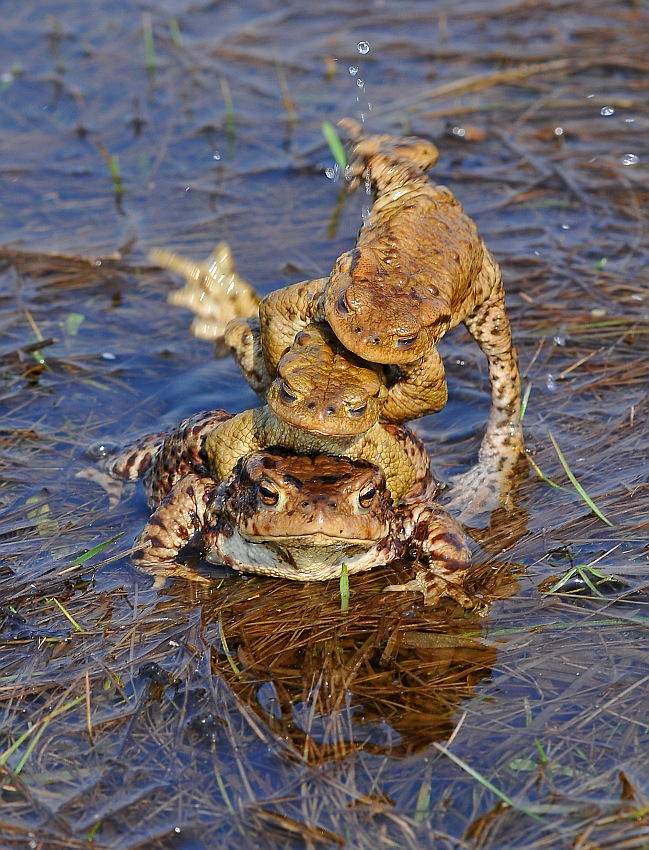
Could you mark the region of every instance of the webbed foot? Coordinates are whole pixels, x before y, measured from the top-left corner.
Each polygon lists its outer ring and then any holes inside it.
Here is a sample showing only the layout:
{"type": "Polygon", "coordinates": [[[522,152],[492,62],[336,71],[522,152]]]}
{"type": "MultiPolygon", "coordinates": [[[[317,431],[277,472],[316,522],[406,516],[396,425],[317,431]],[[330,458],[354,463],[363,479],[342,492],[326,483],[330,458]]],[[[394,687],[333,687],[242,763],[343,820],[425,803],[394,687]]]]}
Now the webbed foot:
{"type": "Polygon", "coordinates": [[[490,523],[491,514],[499,508],[510,509],[514,507],[512,494],[520,479],[520,455],[516,452],[509,458],[499,458],[480,461],[466,472],[451,478],[449,489],[445,492],[444,507],[454,512],[460,522],[471,527],[484,527],[490,523]]]}
{"type": "Polygon", "coordinates": [[[409,591],[422,593],[424,605],[429,606],[435,605],[444,597],[452,598],[464,609],[474,609],[479,602],[472,598],[457,581],[461,577],[454,570],[454,581],[451,581],[430,569],[419,569],[412,580],[402,585],[390,585],[385,588],[386,591],[409,591]]]}

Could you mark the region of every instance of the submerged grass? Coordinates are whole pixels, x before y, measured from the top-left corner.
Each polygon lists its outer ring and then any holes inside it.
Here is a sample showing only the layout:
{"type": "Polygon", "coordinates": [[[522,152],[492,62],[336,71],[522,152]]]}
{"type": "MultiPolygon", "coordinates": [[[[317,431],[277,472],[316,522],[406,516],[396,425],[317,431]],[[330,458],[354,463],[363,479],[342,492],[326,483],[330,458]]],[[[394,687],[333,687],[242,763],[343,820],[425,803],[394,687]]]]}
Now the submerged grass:
{"type": "Polygon", "coordinates": [[[518,804],[490,781],[449,749],[439,744],[435,743],[435,748],[461,768],[470,776],[495,795],[509,807],[516,810],[541,823],[545,822],[543,818],[535,812],[524,806],[518,804]]]}
{"type": "Polygon", "coordinates": [[[233,101],[229,84],[225,75],[221,75],[220,80],[220,87],[226,113],[226,127],[229,135],[233,137],[236,133],[236,121],[233,101]]]}
{"type": "Polygon", "coordinates": [[[155,73],[157,65],[153,29],[152,14],[145,11],[142,15],[142,28],[146,69],[149,74],[155,73]]]}
{"type": "Polygon", "coordinates": [[[108,167],[113,180],[116,198],[120,200],[124,193],[124,185],[122,180],[119,155],[111,155],[107,148],[101,140],[96,139],[95,144],[98,150],[108,167]]]}

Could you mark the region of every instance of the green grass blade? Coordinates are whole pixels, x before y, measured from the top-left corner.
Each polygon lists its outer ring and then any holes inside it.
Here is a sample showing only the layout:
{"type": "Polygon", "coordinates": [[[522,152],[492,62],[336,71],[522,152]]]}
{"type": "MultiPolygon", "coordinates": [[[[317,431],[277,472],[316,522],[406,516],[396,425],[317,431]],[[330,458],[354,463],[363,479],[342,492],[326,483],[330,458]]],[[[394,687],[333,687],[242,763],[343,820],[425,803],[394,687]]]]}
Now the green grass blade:
{"type": "Polygon", "coordinates": [[[558,457],[569,479],[578,493],[592,511],[604,522],[609,526],[614,525],[602,512],[593,501],[576,478],[572,472],[552,433],[548,431],[549,436],[558,457]]]}
{"type": "Polygon", "coordinates": [[[59,600],[53,597],[44,599],[46,603],[54,602],[59,609],[72,625],[76,631],[83,631],[83,629],[66,609],[63,605],[59,600]]]}
{"type": "Polygon", "coordinates": [[[602,597],[603,594],[590,578],[588,568],[578,570],[580,576],[584,582],[592,592],[594,596],[602,597]]]}
{"type": "Polygon", "coordinates": [[[221,91],[226,113],[226,128],[229,135],[234,136],[236,132],[236,122],[232,96],[228,81],[226,77],[221,74],[220,83],[221,91]]]}
{"type": "Polygon", "coordinates": [[[519,421],[523,421],[527,407],[532,387],[532,383],[528,383],[526,387],[524,393],[521,403],[521,407],[519,417],[519,421]]]}
{"type": "Polygon", "coordinates": [[[340,583],[341,612],[347,612],[349,607],[350,592],[347,565],[343,562],[341,570],[340,583]]]}
{"type": "Polygon", "coordinates": [[[97,545],[78,557],[72,562],[71,566],[80,566],[100,552],[109,545],[123,536],[124,532],[120,532],[107,540],[97,545]]]}
{"type": "Polygon", "coordinates": [[[571,569],[563,576],[553,585],[548,589],[547,593],[556,593],[572,578],[576,575],[578,571],[576,567],[575,567],[571,569]]]}
{"type": "Polygon", "coordinates": [[[334,159],[338,165],[343,173],[347,165],[346,152],[335,127],[330,122],[323,122],[321,126],[323,134],[327,142],[334,159]]]}
{"type": "Polygon", "coordinates": [[[156,68],[156,61],[152,17],[150,13],[143,13],[142,18],[143,39],[145,56],[146,68],[149,73],[155,72],[156,68]]]}
{"type": "Polygon", "coordinates": [[[539,478],[553,488],[569,492],[567,488],[560,485],[555,482],[543,473],[542,471],[531,457],[532,456],[527,455],[527,459],[539,478]]]}

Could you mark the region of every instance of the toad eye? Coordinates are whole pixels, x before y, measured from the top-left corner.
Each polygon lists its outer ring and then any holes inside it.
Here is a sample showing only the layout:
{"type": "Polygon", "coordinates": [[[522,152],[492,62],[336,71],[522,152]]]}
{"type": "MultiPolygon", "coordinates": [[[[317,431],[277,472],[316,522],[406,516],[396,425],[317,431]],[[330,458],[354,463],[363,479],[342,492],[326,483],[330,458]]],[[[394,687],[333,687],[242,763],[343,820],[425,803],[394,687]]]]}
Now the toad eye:
{"type": "Polygon", "coordinates": [[[283,402],[290,405],[295,403],[298,399],[298,397],[289,387],[285,381],[281,381],[279,391],[280,397],[283,402]]]}
{"type": "Polygon", "coordinates": [[[363,508],[369,508],[376,494],[376,489],[374,485],[370,483],[366,485],[360,490],[358,498],[359,500],[359,505],[363,508]]]}
{"type": "Polygon", "coordinates": [[[347,407],[347,413],[350,418],[355,419],[361,418],[366,413],[367,409],[367,402],[364,402],[353,407],[347,407]]]}
{"type": "Polygon", "coordinates": [[[337,311],[342,315],[348,316],[352,312],[347,300],[347,293],[343,292],[338,298],[336,304],[337,311]]]}
{"type": "Polygon", "coordinates": [[[279,489],[268,479],[264,478],[259,482],[258,489],[258,494],[260,499],[265,505],[274,506],[278,504],[279,500],[279,489]]]}
{"type": "Polygon", "coordinates": [[[398,338],[396,341],[396,346],[398,349],[405,350],[409,349],[413,347],[417,341],[419,334],[415,333],[410,335],[398,338]]]}

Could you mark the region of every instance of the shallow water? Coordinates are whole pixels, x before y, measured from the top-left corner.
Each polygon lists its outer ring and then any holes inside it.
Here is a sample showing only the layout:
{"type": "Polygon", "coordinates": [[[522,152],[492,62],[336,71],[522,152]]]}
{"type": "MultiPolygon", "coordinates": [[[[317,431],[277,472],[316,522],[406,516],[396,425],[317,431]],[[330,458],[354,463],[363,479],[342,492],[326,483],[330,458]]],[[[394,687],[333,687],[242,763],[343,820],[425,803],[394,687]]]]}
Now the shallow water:
{"type": "MultiPolygon", "coordinates": [[[[446,2],[372,3],[193,3],[170,0],[149,5],[42,3],[4,4],[0,76],[2,269],[0,276],[1,347],[0,696],[1,844],[8,847],[335,847],[644,847],[649,839],[647,749],[647,362],[648,10],[644,3],[480,3],[461,7],[446,2]],[[147,250],[161,244],[201,260],[220,238],[230,242],[239,272],[262,290],[324,273],[353,242],[367,200],[324,176],[333,163],[319,126],[347,115],[363,116],[370,129],[427,135],[441,147],[435,178],[455,190],[503,267],[528,400],[524,423],[527,444],[539,469],[566,489],[551,488],[530,470],[513,511],[472,533],[479,548],[475,581],[485,598],[486,616],[421,607],[413,595],[380,593],[396,576],[388,569],[353,581],[349,613],[340,612],[338,586],[295,587],[279,581],[226,577],[204,590],[181,577],[161,590],[133,571],[127,552],[147,516],[143,495],[133,486],[113,508],[101,487],[77,474],[94,465],[91,447],[168,427],[198,409],[222,405],[235,412],[255,402],[230,361],[214,361],[210,345],[190,338],[188,315],[165,304],[174,280],[146,264],[147,250]],[[604,596],[542,594],[542,582],[588,564],[621,579],[604,596]],[[586,490],[614,525],[598,520],[571,485],[548,436],[551,432],[586,490]],[[156,67],[147,72],[143,32],[151,25],[156,67]],[[118,534],[124,535],[95,556],[75,564],[82,553],[118,534]],[[120,194],[106,160],[119,157],[120,194]],[[494,786],[514,805],[501,805],[494,786]]],[[[485,362],[460,329],[442,343],[452,397],[442,413],[416,424],[442,476],[467,466],[475,456],[488,408],[485,362]]]]}

